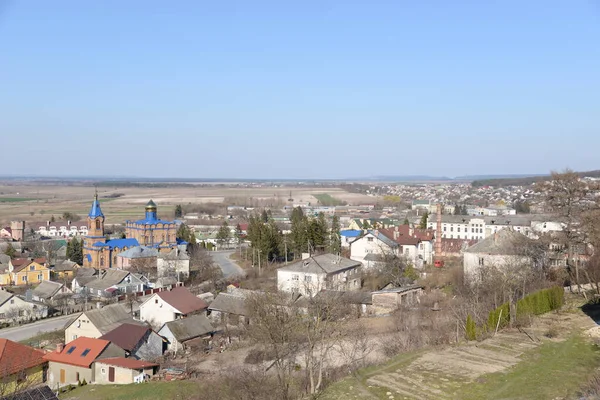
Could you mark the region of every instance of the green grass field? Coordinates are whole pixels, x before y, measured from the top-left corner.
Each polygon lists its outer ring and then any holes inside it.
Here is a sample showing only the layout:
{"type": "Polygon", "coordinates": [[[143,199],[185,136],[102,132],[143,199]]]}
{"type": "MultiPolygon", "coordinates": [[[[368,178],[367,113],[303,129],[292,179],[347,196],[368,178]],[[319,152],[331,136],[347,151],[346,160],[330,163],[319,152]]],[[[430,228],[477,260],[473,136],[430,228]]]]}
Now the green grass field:
{"type": "Polygon", "coordinates": [[[170,382],[150,382],[141,384],[119,385],[87,385],[82,387],[78,387],[71,391],[60,394],[60,399],[69,400],[145,400],[158,399],[162,400],[185,399],[194,399],[199,393],[199,387],[197,383],[192,381],[174,381],[170,382]]]}
{"type": "Polygon", "coordinates": [[[345,202],[325,193],[320,193],[322,194],[314,194],[313,197],[315,197],[318,201],[320,205],[325,206],[337,206],[346,205],[346,202],[345,202]]]}

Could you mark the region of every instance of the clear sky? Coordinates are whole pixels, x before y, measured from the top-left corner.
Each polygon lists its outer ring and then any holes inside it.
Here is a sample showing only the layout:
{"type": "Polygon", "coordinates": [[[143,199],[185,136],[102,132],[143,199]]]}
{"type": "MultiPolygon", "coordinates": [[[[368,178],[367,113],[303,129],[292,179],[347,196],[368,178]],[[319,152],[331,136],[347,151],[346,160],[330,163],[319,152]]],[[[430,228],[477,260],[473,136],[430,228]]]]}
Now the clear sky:
{"type": "Polygon", "coordinates": [[[12,174],[224,178],[333,178],[423,174],[453,176],[469,174],[540,173],[567,167],[578,170],[600,169],[600,0],[437,1],[326,1],[122,1],[0,0],[0,175],[12,174]]]}

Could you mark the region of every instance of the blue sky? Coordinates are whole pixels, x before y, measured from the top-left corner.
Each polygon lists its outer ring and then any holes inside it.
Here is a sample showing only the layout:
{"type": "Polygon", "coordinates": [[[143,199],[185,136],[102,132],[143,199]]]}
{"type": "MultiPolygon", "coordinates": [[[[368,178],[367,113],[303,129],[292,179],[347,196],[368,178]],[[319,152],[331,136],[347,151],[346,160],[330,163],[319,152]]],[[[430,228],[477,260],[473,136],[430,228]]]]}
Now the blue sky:
{"type": "Polygon", "coordinates": [[[333,178],[423,174],[453,176],[471,174],[540,173],[568,167],[578,170],[600,169],[600,1],[400,1],[176,1],[0,1],[0,125],[3,168],[0,174],[137,176],[152,177],[243,178],[333,178]]]}

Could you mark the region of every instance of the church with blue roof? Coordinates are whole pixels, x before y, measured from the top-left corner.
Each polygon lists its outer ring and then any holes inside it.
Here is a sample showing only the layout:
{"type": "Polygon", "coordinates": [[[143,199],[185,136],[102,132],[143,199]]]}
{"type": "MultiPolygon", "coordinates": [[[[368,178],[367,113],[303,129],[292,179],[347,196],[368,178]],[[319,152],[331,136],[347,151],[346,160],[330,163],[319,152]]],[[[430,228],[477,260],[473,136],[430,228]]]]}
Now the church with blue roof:
{"type": "Polygon", "coordinates": [[[145,206],[145,218],[134,221],[126,221],[126,238],[120,239],[107,239],[104,232],[104,224],[105,218],[102,212],[98,198],[97,193],[87,218],[88,226],[88,235],[83,238],[83,263],[85,267],[102,268],[110,268],[116,265],[117,254],[137,246],[144,246],[154,248],[160,252],[167,253],[179,245],[185,243],[177,239],[176,235],[178,226],[175,222],[158,219],[156,204],[151,199],[145,206]]]}

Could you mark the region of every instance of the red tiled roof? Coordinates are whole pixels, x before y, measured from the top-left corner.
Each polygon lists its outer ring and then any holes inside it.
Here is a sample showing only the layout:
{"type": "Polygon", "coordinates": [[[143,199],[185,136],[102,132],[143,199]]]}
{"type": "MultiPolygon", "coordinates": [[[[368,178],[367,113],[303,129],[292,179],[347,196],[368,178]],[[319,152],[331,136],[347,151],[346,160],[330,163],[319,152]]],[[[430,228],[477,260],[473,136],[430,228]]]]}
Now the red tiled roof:
{"type": "Polygon", "coordinates": [[[100,337],[99,339],[106,340],[112,342],[121,348],[130,352],[134,350],[137,345],[144,337],[151,328],[144,326],[124,323],[100,337]]]}
{"type": "Polygon", "coordinates": [[[409,225],[402,225],[394,227],[383,229],[379,229],[379,232],[395,242],[401,245],[417,245],[420,241],[424,241],[431,240],[425,231],[421,231],[416,229],[411,234],[409,225]]]}
{"type": "Polygon", "coordinates": [[[30,262],[30,260],[26,258],[15,258],[11,260],[11,263],[15,269],[16,268],[19,267],[24,264],[30,262]]]}
{"type": "Polygon", "coordinates": [[[194,295],[185,287],[177,287],[170,291],[165,291],[157,293],[160,298],[167,303],[183,314],[187,314],[207,308],[208,304],[194,295]]]}
{"type": "Polygon", "coordinates": [[[45,363],[44,357],[45,353],[43,351],[5,339],[0,339],[0,376],[6,377],[21,371],[41,365],[45,363]]]}
{"type": "Polygon", "coordinates": [[[465,247],[469,247],[477,243],[477,240],[473,240],[449,238],[442,238],[441,240],[442,248],[442,252],[460,252],[465,242],[467,243],[465,247]]]}
{"type": "Polygon", "coordinates": [[[88,368],[105,349],[110,343],[108,340],[96,339],[84,337],[80,337],[66,344],[62,352],[58,353],[54,352],[46,354],[44,358],[45,360],[88,368]]]}
{"type": "Polygon", "coordinates": [[[118,357],[110,358],[96,360],[95,362],[109,365],[131,369],[140,369],[150,367],[158,366],[159,364],[154,363],[130,358],[118,357]]]}

